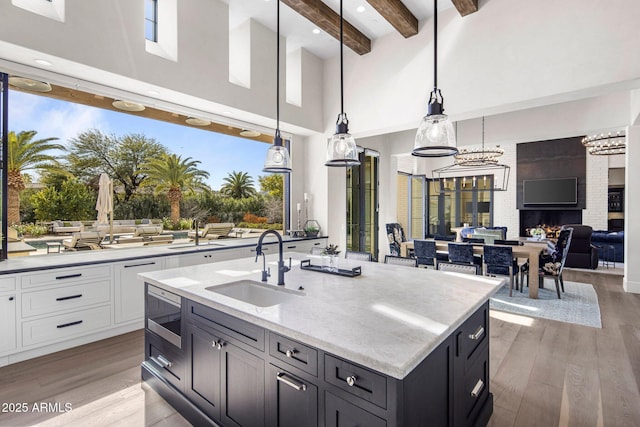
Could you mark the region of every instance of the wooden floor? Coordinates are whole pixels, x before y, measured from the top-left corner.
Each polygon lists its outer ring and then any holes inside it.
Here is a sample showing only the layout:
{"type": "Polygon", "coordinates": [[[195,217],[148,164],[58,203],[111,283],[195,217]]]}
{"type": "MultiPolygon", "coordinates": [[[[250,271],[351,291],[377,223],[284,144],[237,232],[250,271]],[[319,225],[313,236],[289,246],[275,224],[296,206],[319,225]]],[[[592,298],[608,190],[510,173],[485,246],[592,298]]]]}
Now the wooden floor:
{"type": "MultiPolygon", "coordinates": [[[[581,271],[565,271],[566,280],[593,283],[599,298],[603,328],[599,329],[548,320],[518,316],[491,311],[491,387],[495,399],[491,427],[516,426],[640,426],[640,296],[622,292],[622,277],[581,271]]],[[[144,390],[140,383],[140,364],[143,358],[143,333],[138,331],[47,356],[0,368],[0,403],[27,403],[28,413],[0,413],[0,426],[162,426],[173,427],[188,426],[187,422],[151,390],[144,390]],[[33,410],[33,403],[53,404],[39,412],[33,410]],[[64,413],[64,404],[71,404],[72,411],[64,413]]]]}

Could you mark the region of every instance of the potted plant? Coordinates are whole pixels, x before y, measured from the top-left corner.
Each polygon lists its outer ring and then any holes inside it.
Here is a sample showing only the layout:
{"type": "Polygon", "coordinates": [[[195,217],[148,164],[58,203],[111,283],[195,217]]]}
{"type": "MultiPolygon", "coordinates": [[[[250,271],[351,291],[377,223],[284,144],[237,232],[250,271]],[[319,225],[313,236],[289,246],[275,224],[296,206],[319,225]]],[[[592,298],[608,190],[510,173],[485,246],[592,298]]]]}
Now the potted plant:
{"type": "Polygon", "coordinates": [[[338,250],[338,245],[330,244],[324,248],[322,252],[323,266],[326,269],[330,271],[338,271],[338,262],[340,250],[338,250]]]}
{"type": "Polygon", "coordinates": [[[320,226],[318,222],[314,220],[307,220],[304,225],[303,229],[307,237],[317,237],[320,231],[320,226]]]}

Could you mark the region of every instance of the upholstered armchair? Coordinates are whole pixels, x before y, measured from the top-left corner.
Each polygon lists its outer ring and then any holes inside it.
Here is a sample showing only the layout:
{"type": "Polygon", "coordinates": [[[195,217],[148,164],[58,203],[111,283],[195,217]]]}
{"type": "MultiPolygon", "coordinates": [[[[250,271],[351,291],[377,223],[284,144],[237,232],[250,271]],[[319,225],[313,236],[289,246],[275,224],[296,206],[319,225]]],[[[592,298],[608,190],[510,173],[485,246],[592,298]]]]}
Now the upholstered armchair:
{"type": "Polygon", "coordinates": [[[400,256],[401,243],[407,241],[402,227],[399,223],[386,223],[386,229],[390,251],[390,255],[396,256],[400,256]]]}
{"type": "Polygon", "coordinates": [[[598,250],[596,246],[591,243],[593,229],[589,226],[580,224],[570,224],[568,225],[564,225],[563,228],[573,228],[573,232],[565,264],[566,267],[596,269],[598,265],[598,250]]]}

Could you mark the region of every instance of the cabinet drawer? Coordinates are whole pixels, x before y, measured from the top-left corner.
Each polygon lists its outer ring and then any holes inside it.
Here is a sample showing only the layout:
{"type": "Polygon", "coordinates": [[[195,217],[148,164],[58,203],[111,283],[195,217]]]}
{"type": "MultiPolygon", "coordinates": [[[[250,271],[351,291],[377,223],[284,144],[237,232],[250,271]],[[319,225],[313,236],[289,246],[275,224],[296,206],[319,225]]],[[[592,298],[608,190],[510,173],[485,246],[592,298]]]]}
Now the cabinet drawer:
{"type": "Polygon", "coordinates": [[[300,343],[274,333],[270,333],[269,346],[270,355],[286,363],[312,375],[317,377],[318,373],[318,359],[317,350],[300,343]]]}
{"type": "Polygon", "coordinates": [[[111,306],[103,306],[90,309],[24,322],[22,324],[22,337],[24,346],[43,343],[51,341],[57,341],[65,338],[83,334],[94,330],[108,327],[111,323],[111,306]]]}
{"type": "Polygon", "coordinates": [[[386,380],[385,376],[360,366],[353,364],[330,355],[325,355],[325,381],[338,387],[354,395],[373,403],[382,408],[386,408],[387,403],[386,398],[387,393],[386,380]]]}
{"type": "Polygon", "coordinates": [[[274,365],[269,365],[267,389],[267,427],[318,427],[318,387],[274,365]]]}
{"type": "Polygon", "coordinates": [[[467,371],[465,375],[464,396],[461,408],[464,408],[464,413],[467,420],[475,420],[479,411],[489,392],[489,363],[488,348],[484,347],[485,356],[477,359],[467,371]]]}
{"type": "Polygon", "coordinates": [[[8,277],[6,278],[0,278],[0,292],[8,291],[12,291],[15,290],[15,285],[16,279],[13,277],[8,277]]]}
{"type": "Polygon", "coordinates": [[[160,373],[161,372],[164,378],[180,390],[184,390],[184,383],[186,368],[186,359],[182,350],[163,340],[147,332],[146,335],[146,357],[160,373]]]}
{"type": "Polygon", "coordinates": [[[48,270],[42,273],[25,275],[22,279],[22,289],[30,288],[40,286],[66,284],[98,278],[105,279],[110,279],[110,266],[106,265],[104,266],[80,267],[74,268],[56,269],[48,270]]]}
{"type": "Polygon", "coordinates": [[[339,398],[326,391],[325,402],[325,423],[326,427],[356,427],[360,426],[373,427],[386,427],[386,421],[345,400],[339,398]]]}
{"type": "Polygon", "coordinates": [[[22,317],[28,317],[48,313],[58,312],[64,310],[78,308],[110,301],[110,281],[98,281],[91,283],[86,283],[68,286],[62,286],[40,291],[28,292],[24,292],[22,296],[22,317]]]}
{"type": "Polygon", "coordinates": [[[460,328],[456,338],[457,344],[456,355],[466,360],[471,359],[479,348],[488,340],[488,304],[485,304],[476,311],[460,328]]]}
{"type": "Polygon", "coordinates": [[[262,328],[200,304],[189,301],[188,306],[188,314],[190,319],[212,327],[243,343],[262,351],[265,351],[265,332],[262,328]]]}

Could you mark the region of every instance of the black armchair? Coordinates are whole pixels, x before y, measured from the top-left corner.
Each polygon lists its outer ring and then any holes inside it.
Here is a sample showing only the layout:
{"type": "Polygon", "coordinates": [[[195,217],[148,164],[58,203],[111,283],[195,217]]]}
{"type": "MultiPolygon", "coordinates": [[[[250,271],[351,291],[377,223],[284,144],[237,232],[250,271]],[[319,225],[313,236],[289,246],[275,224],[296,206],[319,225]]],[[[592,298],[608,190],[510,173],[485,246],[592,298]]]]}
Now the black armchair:
{"type": "Polygon", "coordinates": [[[565,267],[596,269],[598,265],[598,250],[596,246],[591,243],[591,239],[593,230],[591,226],[579,224],[569,224],[562,227],[564,229],[569,228],[573,228],[573,232],[565,263],[565,267]]]}

